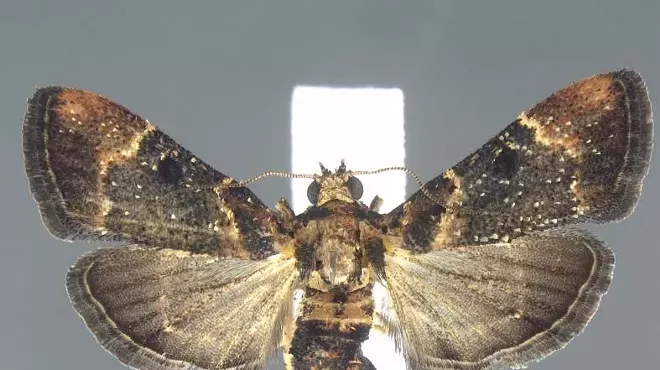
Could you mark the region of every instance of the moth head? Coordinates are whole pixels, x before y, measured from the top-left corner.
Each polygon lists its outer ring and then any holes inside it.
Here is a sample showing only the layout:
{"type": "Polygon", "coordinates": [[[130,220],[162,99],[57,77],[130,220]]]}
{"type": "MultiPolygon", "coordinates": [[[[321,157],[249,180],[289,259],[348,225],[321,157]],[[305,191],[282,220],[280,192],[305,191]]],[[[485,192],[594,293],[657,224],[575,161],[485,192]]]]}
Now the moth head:
{"type": "Polygon", "coordinates": [[[338,200],[350,203],[354,203],[362,197],[363,191],[363,186],[360,180],[353,175],[351,171],[347,171],[343,159],[339,168],[334,172],[330,171],[320,163],[321,171],[321,175],[315,175],[314,180],[309,186],[307,190],[308,199],[313,205],[320,206],[332,200],[338,200]]]}

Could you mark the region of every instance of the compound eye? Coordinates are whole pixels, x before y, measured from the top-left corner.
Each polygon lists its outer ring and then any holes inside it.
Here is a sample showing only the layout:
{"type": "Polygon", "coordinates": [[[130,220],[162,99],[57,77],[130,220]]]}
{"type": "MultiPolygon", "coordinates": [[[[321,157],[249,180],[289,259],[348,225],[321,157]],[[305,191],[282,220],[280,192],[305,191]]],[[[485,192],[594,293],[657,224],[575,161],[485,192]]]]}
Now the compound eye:
{"type": "Polygon", "coordinates": [[[311,204],[316,205],[318,201],[320,189],[321,189],[321,185],[315,181],[314,181],[308,186],[307,193],[307,197],[311,204]]]}
{"type": "Polygon", "coordinates": [[[346,184],[353,199],[357,200],[361,198],[363,194],[363,186],[360,180],[354,176],[350,176],[348,179],[346,184]]]}

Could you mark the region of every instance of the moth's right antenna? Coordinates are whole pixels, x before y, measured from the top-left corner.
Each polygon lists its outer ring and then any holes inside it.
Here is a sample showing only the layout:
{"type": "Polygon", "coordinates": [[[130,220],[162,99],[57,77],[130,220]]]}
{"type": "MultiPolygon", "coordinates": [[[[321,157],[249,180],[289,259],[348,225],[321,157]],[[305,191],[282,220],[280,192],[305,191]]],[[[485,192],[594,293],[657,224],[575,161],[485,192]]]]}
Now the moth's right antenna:
{"type": "Polygon", "coordinates": [[[367,175],[376,174],[389,171],[403,171],[413,178],[419,189],[423,194],[435,203],[439,205],[443,205],[436,197],[431,194],[425,186],[417,175],[410,169],[406,167],[402,166],[394,166],[392,167],[386,167],[374,170],[364,171],[350,171],[354,175],[367,175]]]}

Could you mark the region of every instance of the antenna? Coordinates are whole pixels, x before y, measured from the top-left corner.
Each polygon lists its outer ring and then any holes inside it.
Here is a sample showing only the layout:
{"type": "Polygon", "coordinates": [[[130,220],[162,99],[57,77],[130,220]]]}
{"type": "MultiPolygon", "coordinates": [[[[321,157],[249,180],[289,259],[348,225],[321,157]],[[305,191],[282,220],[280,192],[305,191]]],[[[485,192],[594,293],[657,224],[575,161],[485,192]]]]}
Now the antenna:
{"type": "MultiPolygon", "coordinates": [[[[440,205],[442,204],[436,197],[431,194],[416,174],[409,168],[402,166],[394,166],[390,167],[386,167],[374,170],[362,171],[348,171],[353,175],[370,175],[390,171],[403,171],[413,178],[419,190],[428,198],[435,203],[440,205]]],[[[282,171],[267,171],[243,181],[226,184],[219,186],[230,188],[243,187],[267,177],[298,178],[314,179],[319,175],[311,174],[298,174],[282,171]]],[[[325,167],[322,163],[319,163],[323,176],[331,175],[332,172],[325,167]]],[[[346,169],[343,159],[338,172],[345,171],[346,169]]]]}
{"type": "Polygon", "coordinates": [[[436,197],[431,194],[416,174],[410,169],[406,167],[402,166],[393,166],[391,167],[386,167],[374,170],[364,171],[350,171],[354,175],[367,175],[376,174],[389,171],[403,171],[413,178],[419,190],[428,198],[438,205],[443,205],[436,197]]]}

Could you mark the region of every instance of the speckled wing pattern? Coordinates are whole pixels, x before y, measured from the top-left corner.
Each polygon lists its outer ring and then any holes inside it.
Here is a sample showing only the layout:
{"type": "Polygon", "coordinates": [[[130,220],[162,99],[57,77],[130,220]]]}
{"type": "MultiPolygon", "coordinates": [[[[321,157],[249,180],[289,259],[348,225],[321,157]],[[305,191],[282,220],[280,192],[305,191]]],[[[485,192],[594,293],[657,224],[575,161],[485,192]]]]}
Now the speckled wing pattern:
{"type": "Polygon", "coordinates": [[[652,113],[646,89],[640,76],[630,69],[585,78],[561,89],[526,112],[474,153],[425,185],[433,200],[419,191],[385,217],[391,234],[395,236],[385,259],[385,279],[393,312],[386,313],[388,330],[397,340],[411,369],[483,369],[520,368],[561,348],[583,329],[594,313],[611,280],[615,257],[608,247],[584,231],[577,230],[568,225],[586,221],[607,222],[621,219],[631,214],[639,198],[642,181],[648,170],[652,148],[652,113]]]}
{"type": "Polygon", "coordinates": [[[59,87],[46,87],[38,90],[29,102],[23,132],[23,145],[26,170],[32,191],[39,205],[44,223],[54,236],[67,240],[115,241],[132,242],[202,252],[206,249],[215,251],[222,245],[221,254],[230,257],[263,258],[276,253],[278,221],[268,208],[246,187],[219,187],[235,181],[204,163],[153,125],[119,105],[91,92],[59,87]]]}
{"type": "Polygon", "coordinates": [[[23,129],[24,160],[30,186],[46,226],[53,235],[64,240],[117,241],[132,245],[113,249],[101,249],[83,256],[67,274],[67,289],[73,304],[99,342],[125,364],[135,368],[156,370],[173,369],[200,369],[261,368],[278,342],[296,277],[295,261],[278,253],[288,237],[279,233],[280,221],[248,188],[223,186],[235,181],[216,171],[179,145],[153,125],[119,105],[91,92],[59,87],[39,88],[29,102],[23,129]]]}

